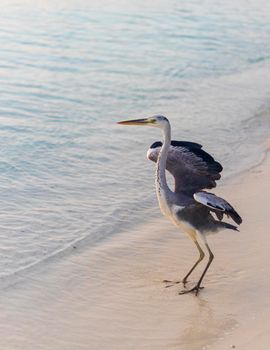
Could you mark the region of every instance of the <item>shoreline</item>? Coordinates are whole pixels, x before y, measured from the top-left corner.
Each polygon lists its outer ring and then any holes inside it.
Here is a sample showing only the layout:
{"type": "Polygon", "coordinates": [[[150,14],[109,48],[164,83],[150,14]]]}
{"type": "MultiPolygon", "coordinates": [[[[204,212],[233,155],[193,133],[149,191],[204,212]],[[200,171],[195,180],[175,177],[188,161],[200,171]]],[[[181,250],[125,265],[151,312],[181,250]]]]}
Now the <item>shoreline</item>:
{"type": "MultiPolygon", "coordinates": [[[[87,235],[79,238],[54,251],[40,260],[34,262],[20,268],[8,274],[0,276],[1,289],[5,288],[9,288],[18,283],[27,279],[28,274],[34,273],[38,270],[44,268],[44,264],[48,265],[57,263],[59,259],[68,259],[69,255],[73,253],[74,249],[78,249],[79,252],[91,249],[95,250],[101,244],[105,244],[116,236],[123,235],[126,231],[131,232],[136,230],[137,224],[127,221],[118,222],[118,230],[116,229],[116,225],[110,234],[102,236],[101,238],[95,238],[93,239],[91,235],[87,235]]],[[[256,163],[253,164],[232,174],[226,175],[226,177],[223,171],[221,180],[217,182],[217,188],[213,188],[210,192],[220,191],[222,193],[222,189],[233,184],[237,184],[241,182],[242,177],[251,172],[265,163],[270,152],[270,144],[269,139],[262,141],[263,153],[256,163]]],[[[158,221],[162,215],[159,210],[155,194],[153,193],[154,200],[149,200],[148,206],[156,205],[156,212],[154,215],[152,208],[149,214],[151,215],[151,219],[145,217],[142,218],[143,226],[147,226],[148,222],[154,221],[158,221]]],[[[171,179],[171,185],[173,188],[173,181],[169,174],[169,182],[171,179]]],[[[138,212],[136,219],[140,218],[138,212]]],[[[96,236],[95,232],[94,236],[96,236]]]]}
{"type": "MultiPolygon", "coordinates": [[[[268,257],[270,246],[267,217],[269,206],[267,195],[270,189],[269,180],[270,162],[269,153],[264,162],[246,174],[215,189],[215,193],[227,199],[243,217],[243,223],[240,227],[240,232],[226,231],[209,237],[208,241],[215,255],[215,259],[204,281],[205,288],[198,297],[191,295],[178,295],[180,285],[165,289],[162,279],[177,279],[185,274],[197,257],[197,252],[191,241],[175,227],[163,217],[158,220],[154,219],[127,232],[117,235],[110,240],[92,250],[87,248],[74,250],[72,254],[30,273],[26,280],[1,291],[0,347],[9,350],[22,348],[26,350],[36,348],[55,350],[88,349],[120,350],[137,349],[197,350],[202,349],[230,349],[232,345],[237,349],[248,350],[260,344],[262,349],[269,341],[270,300],[268,301],[269,282],[265,277],[269,274],[268,257]]],[[[191,277],[192,282],[196,282],[201,270],[198,268],[191,277]]]]}

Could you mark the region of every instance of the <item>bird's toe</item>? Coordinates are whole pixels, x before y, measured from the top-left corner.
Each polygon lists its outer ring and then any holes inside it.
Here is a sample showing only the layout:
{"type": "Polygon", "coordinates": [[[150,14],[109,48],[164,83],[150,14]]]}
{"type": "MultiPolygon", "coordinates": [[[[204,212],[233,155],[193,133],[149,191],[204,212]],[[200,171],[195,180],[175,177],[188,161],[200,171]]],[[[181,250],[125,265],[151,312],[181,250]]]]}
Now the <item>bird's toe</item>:
{"type": "Polygon", "coordinates": [[[164,287],[167,288],[168,288],[180,283],[182,282],[180,281],[175,281],[167,280],[163,280],[163,283],[167,283],[168,284],[164,287]]]}

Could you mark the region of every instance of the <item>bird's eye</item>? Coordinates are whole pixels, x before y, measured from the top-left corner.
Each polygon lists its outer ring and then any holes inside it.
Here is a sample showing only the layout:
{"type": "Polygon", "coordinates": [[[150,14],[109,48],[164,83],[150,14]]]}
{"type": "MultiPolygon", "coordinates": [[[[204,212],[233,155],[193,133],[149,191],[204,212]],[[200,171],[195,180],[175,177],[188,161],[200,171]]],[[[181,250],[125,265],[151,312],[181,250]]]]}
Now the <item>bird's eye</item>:
{"type": "Polygon", "coordinates": [[[157,120],[163,122],[161,121],[166,121],[167,119],[167,118],[161,115],[160,115],[156,116],[156,118],[157,120]]]}

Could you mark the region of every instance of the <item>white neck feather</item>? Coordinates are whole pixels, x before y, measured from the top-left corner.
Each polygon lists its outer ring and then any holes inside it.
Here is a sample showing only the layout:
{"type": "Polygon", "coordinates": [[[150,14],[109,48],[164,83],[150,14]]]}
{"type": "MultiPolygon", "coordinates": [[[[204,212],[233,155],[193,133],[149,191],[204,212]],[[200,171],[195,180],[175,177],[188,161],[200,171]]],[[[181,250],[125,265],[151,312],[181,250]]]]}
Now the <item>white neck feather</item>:
{"type": "Polygon", "coordinates": [[[171,141],[171,131],[170,124],[166,123],[164,128],[162,129],[164,138],[162,147],[159,154],[156,167],[156,177],[155,181],[156,187],[156,191],[161,211],[167,216],[170,211],[168,199],[169,201],[169,194],[172,192],[168,186],[166,179],[166,165],[167,157],[171,141]]]}

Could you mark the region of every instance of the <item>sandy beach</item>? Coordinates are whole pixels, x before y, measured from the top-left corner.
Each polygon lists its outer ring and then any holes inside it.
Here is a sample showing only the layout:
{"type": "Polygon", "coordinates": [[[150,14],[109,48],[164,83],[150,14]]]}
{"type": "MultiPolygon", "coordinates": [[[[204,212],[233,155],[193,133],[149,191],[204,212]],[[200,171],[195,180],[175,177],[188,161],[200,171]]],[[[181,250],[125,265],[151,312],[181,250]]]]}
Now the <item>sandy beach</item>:
{"type": "MultiPolygon", "coordinates": [[[[215,190],[215,193],[225,197],[239,210],[243,218],[240,232],[228,231],[209,237],[209,242],[215,255],[215,260],[204,281],[205,288],[198,297],[192,295],[177,295],[182,286],[178,285],[164,289],[163,279],[177,279],[183,276],[195,259],[197,252],[191,241],[181,233],[164,218],[138,227],[130,232],[123,232],[94,249],[77,248],[69,255],[44,266],[42,271],[34,271],[18,283],[4,290],[0,301],[1,311],[0,348],[5,350],[22,349],[66,349],[116,350],[139,349],[176,349],[181,350],[218,349],[268,349],[270,340],[270,300],[269,259],[270,243],[268,221],[270,184],[269,179],[270,165],[269,156],[262,164],[249,172],[240,175],[232,182],[215,190]]],[[[197,270],[191,278],[191,283],[196,281],[201,270],[197,270]]]]}
{"type": "MultiPolygon", "coordinates": [[[[234,1],[117,0],[23,1],[2,1],[0,28],[0,150],[0,350],[224,350],[229,349],[262,350],[270,348],[270,278],[269,192],[270,152],[270,0],[234,1]],[[183,162],[199,176],[216,178],[221,169],[215,160],[224,168],[213,192],[228,201],[244,220],[238,231],[228,230],[209,236],[208,243],[215,257],[203,281],[204,288],[199,295],[178,295],[184,287],[180,282],[167,289],[164,280],[181,281],[198,259],[198,252],[193,242],[160,213],[155,186],[155,164],[147,159],[147,150],[163,140],[162,130],[155,128],[125,127],[117,123],[122,120],[149,118],[164,115],[171,123],[171,140],[181,140],[190,152],[184,150],[177,168],[183,162]]],[[[192,288],[198,281],[207,263],[207,257],[191,276],[188,286],[192,288]]],[[[179,184],[190,176],[179,168],[179,184]]],[[[169,186],[173,186],[173,176],[167,176],[169,186]]],[[[192,186],[187,185],[184,190],[187,195],[192,186]]],[[[160,117],[163,126],[168,125],[164,118],[160,117]]]]}

